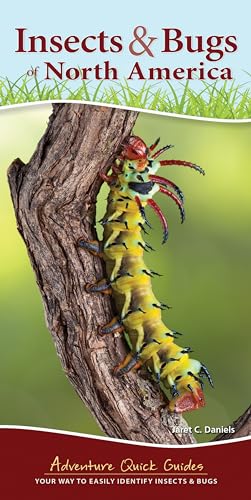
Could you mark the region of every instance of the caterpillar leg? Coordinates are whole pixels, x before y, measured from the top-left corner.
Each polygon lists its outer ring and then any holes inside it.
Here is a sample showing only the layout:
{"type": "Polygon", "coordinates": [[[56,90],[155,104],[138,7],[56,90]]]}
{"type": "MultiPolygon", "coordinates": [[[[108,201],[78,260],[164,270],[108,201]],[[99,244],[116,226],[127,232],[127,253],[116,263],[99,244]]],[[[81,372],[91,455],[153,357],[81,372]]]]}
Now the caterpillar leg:
{"type": "Polygon", "coordinates": [[[116,182],[117,176],[113,175],[108,175],[102,172],[100,173],[99,174],[100,178],[105,182],[107,182],[109,184],[113,183],[115,180],[116,182]]]}
{"type": "Polygon", "coordinates": [[[78,246],[85,249],[94,255],[103,258],[103,254],[100,241],[94,240],[90,240],[90,241],[80,238],[78,241],[77,246],[78,246]]]}
{"type": "Polygon", "coordinates": [[[138,355],[136,354],[129,353],[121,363],[114,368],[114,374],[117,376],[121,376],[127,373],[133,369],[133,368],[136,369],[140,368],[142,364],[139,359],[138,355]]]}
{"type": "Polygon", "coordinates": [[[109,282],[108,283],[106,279],[103,279],[93,284],[87,283],[85,286],[85,288],[86,292],[91,293],[96,293],[111,294],[112,292],[111,286],[109,282]]]}
{"type": "Polygon", "coordinates": [[[119,236],[120,232],[121,231],[114,230],[109,237],[105,243],[104,248],[106,249],[113,245],[117,237],[119,236]]]}
{"type": "Polygon", "coordinates": [[[150,359],[146,363],[147,367],[151,370],[150,371],[154,376],[154,378],[155,382],[159,384],[160,382],[160,377],[161,373],[160,372],[161,368],[160,359],[157,353],[154,353],[150,359]]]}
{"type": "MultiPolygon", "coordinates": [[[[122,362],[114,369],[114,373],[119,376],[123,375],[133,369],[135,370],[141,367],[146,361],[152,359],[150,360],[154,361],[154,354],[150,353],[152,354],[148,356],[142,356],[143,351],[147,345],[148,344],[142,344],[142,334],[144,338],[144,331],[139,331],[137,330],[139,337],[137,340],[136,348],[137,348],[137,344],[141,344],[141,345],[136,353],[129,353],[122,362]]],[[[155,362],[158,363],[157,358],[155,358],[155,362]]],[[[156,365],[156,374],[158,370],[158,369],[156,365]]],[[[150,343],[153,345],[155,342],[150,343]]]]}
{"type": "Polygon", "coordinates": [[[120,168],[119,166],[119,162],[120,164],[119,160],[117,164],[116,162],[112,165],[111,169],[112,168],[113,175],[114,174],[121,174],[122,172],[121,166],[120,168]]]}
{"type": "Polygon", "coordinates": [[[121,174],[121,169],[115,161],[111,166],[112,171],[112,175],[108,175],[103,172],[100,172],[99,175],[101,179],[109,184],[110,184],[116,181],[117,179],[117,175],[120,174],[121,174]]]}
{"type": "Polygon", "coordinates": [[[100,222],[104,225],[106,225],[106,224],[116,220],[117,219],[123,214],[123,211],[119,210],[116,210],[113,214],[107,217],[103,217],[100,222]]]}
{"type": "Polygon", "coordinates": [[[118,317],[114,317],[109,323],[99,328],[99,333],[102,335],[118,333],[120,333],[124,331],[124,328],[118,317]]]}

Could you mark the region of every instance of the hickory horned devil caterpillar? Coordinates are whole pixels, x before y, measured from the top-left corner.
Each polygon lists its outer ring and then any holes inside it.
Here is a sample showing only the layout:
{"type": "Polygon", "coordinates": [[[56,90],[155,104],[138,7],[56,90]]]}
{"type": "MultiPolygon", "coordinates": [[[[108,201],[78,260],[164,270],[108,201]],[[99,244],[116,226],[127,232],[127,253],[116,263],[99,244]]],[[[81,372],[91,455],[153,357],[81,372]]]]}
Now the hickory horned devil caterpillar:
{"type": "Polygon", "coordinates": [[[161,319],[161,310],[169,307],[156,299],[152,291],[151,278],[159,274],[147,268],[143,258],[144,251],[148,251],[152,248],[143,240],[142,233],[146,233],[145,226],[151,227],[146,217],[145,208],[148,204],[152,208],[159,218],[163,227],[163,244],[168,240],[168,227],[167,222],[160,208],[152,198],[158,191],[171,198],[179,208],[182,222],[184,221],[183,194],[179,187],[171,181],[155,174],[161,166],[178,165],[192,168],[204,175],[202,168],[192,163],[178,160],[156,160],[162,153],[173,146],[168,145],[151,154],[159,142],[159,138],[148,148],[141,138],[131,135],[124,144],[121,153],[112,166],[112,175],[99,174],[110,186],[106,215],[101,221],[104,227],[103,242],[79,240],[78,245],[105,260],[108,280],[103,279],[95,284],[87,284],[85,288],[88,293],[111,293],[115,301],[118,314],[106,325],[100,328],[99,333],[103,335],[118,332],[124,332],[131,349],[131,351],[120,365],[115,368],[115,374],[122,375],[145,364],[155,380],[165,392],[170,388],[171,396],[168,406],[169,410],[180,413],[205,406],[202,377],[207,377],[212,387],[212,379],[205,365],[189,356],[191,348],[178,346],[175,341],[181,334],[168,328],[161,319]]]}

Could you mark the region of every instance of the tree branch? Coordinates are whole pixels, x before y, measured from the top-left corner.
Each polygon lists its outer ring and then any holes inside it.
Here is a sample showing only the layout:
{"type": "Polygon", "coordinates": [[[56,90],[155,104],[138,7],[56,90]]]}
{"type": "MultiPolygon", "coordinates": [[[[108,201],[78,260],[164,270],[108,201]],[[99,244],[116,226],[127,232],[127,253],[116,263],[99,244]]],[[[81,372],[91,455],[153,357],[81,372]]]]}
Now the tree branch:
{"type": "Polygon", "coordinates": [[[163,406],[163,398],[150,378],[131,373],[119,380],[113,375],[113,367],[120,362],[126,352],[125,342],[121,336],[108,336],[104,338],[98,335],[98,327],[108,322],[114,316],[112,301],[108,296],[85,294],[84,283],[98,281],[104,274],[104,268],[99,259],[78,248],[76,244],[79,238],[94,239],[96,235],[94,227],[96,198],[101,184],[98,173],[107,170],[124,138],[129,135],[138,113],[92,105],[58,104],[54,106],[47,129],[29,163],[25,165],[20,159],[16,159],[9,168],[8,176],[18,228],[25,242],[44,304],[46,321],[65,372],[79,396],[92,412],[102,429],[108,436],[146,442],[178,444],[195,443],[192,434],[174,435],[171,430],[172,426],[187,427],[183,417],[169,414],[163,406]]]}
{"type": "Polygon", "coordinates": [[[214,440],[214,441],[223,440],[229,439],[240,438],[251,435],[251,406],[249,406],[249,407],[238,419],[233,422],[232,426],[235,430],[234,434],[228,433],[223,433],[218,435],[214,440]]]}

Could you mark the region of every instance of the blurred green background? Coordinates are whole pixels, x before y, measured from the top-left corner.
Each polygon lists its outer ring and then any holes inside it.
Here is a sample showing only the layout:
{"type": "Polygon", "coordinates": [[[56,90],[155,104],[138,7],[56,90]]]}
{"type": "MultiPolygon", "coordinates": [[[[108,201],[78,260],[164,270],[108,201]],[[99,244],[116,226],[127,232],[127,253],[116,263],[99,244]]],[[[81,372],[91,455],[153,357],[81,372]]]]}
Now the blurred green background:
{"type": "MultiPolygon", "coordinates": [[[[251,124],[217,123],[140,113],[134,131],[149,144],[160,134],[162,145],[169,143],[176,145],[164,158],[173,158],[196,162],[206,170],[206,177],[184,167],[166,167],[158,174],[167,176],[178,184],[185,194],[186,222],[181,226],[177,206],[161,194],[155,197],[168,217],[170,232],[169,242],[161,246],[161,227],[155,216],[149,213],[154,228],[147,240],[158,251],[145,255],[149,266],[165,276],[154,280],[156,294],[160,300],[172,305],[172,309],[164,314],[168,326],[184,334],[179,344],[193,347],[194,357],[207,364],[215,383],[215,389],[206,386],[206,408],[185,415],[189,425],[214,426],[228,425],[245,410],[249,403],[250,353],[251,204],[250,199],[251,169],[251,124]]],[[[103,434],[89,412],[83,405],[63,373],[44,320],[42,304],[24,245],[17,231],[6,176],[7,169],[14,158],[20,157],[24,162],[28,161],[46,127],[52,109],[47,105],[0,110],[0,150],[1,158],[0,181],[1,253],[0,265],[1,337],[0,382],[0,424],[30,425],[96,434],[103,434]]],[[[99,197],[98,218],[105,211],[104,187],[99,197]]],[[[213,435],[196,435],[199,441],[211,440],[213,435]]]]}

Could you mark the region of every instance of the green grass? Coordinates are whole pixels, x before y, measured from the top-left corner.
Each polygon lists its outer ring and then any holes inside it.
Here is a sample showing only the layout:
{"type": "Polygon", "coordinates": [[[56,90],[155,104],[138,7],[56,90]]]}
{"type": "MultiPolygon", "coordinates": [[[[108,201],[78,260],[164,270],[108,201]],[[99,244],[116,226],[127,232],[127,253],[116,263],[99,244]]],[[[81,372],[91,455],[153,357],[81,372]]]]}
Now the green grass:
{"type": "Polygon", "coordinates": [[[7,78],[0,78],[0,105],[4,106],[21,103],[54,100],[73,100],[92,101],[124,106],[188,115],[217,118],[236,119],[251,118],[251,95],[250,82],[238,85],[235,81],[222,83],[215,82],[211,84],[202,81],[200,90],[193,90],[188,82],[174,86],[168,81],[161,83],[150,84],[145,82],[140,89],[133,89],[126,80],[108,85],[102,81],[94,88],[93,82],[83,82],[78,88],[70,88],[70,81],[59,82],[55,79],[49,84],[39,80],[35,77],[25,75],[18,78],[14,83],[7,78]]]}

